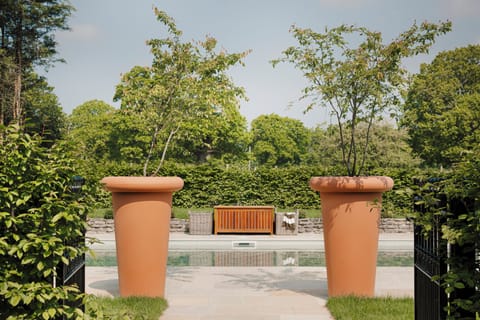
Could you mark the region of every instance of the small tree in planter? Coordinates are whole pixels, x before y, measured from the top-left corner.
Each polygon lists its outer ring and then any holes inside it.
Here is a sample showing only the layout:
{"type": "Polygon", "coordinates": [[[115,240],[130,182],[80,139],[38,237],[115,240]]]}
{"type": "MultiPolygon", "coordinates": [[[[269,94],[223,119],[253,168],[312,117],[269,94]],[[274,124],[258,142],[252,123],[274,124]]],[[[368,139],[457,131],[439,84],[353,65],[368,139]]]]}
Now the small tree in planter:
{"type": "Polygon", "coordinates": [[[363,27],[344,25],[330,29],[326,28],[324,33],[318,33],[310,29],[304,29],[294,26],[290,29],[299,45],[285,49],[282,58],[273,61],[274,66],[280,62],[289,62],[302,71],[309,83],[303,90],[302,99],[310,99],[306,112],[317,106],[328,108],[338,126],[339,138],[345,177],[313,177],[309,185],[321,195],[325,242],[329,295],[346,295],[351,294],[369,296],[374,295],[375,276],[378,241],[378,225],[382,192],[389,190],[393,187],[393,180],[388,177],[360,177],[364,172],[373,125],[387,115],[394,112],[402,100],[402,94],[407,84],[408,74],[401,64],[402,59],[423,53],[427,53],[437,36],[450,30],[451,26],[449,22],[434,24],[426,22],[420,25],[415,24],[388,44],[384,44],[381,33],[369,30],[363,27]],[[361,126],[366,126],[366,134],[360,136],[357,129],[361,126]],[[352,195],[353,199],[348,200],[346,195],[352,195]]]}
{"type": "MultiPolygon", "coordinates": [[[[172,18],[165,13],[155,8],[156,17],[167,29],[169,37],[161,39],[152,39],[147,42],[154,57],[151,67],[137,66],[123,76],[121,82],[116,89],[115,99],[121,100],[121,110],[129,115],[133,115],[146,128],[150,128],[151,138],[147,145],[143,173],[144,177],[106,177],[101,181],[112,194],[119,278],[120,296],[138,296],[163,297],[164,293],[172,199],[172,193],[183,188],[183,180],[178,177],[156,177],[165,160],[166,154],[176,135],[183,130],[187,136],[192,130],[208,129],[195,127],[200,121],[207,127],[212,125],[210,121],[224,116],[228,124],[235,123],[239,97],[243,97],[243,89],[235,86],[226,73],[229,68],[240,63],[247,53],[229,54],[223,51],[216,53],[217,40],[208,36],[203,42],[181,42],[182,33],[176,26],[172,18]],[[154,159],[157,163],[152,172],[148,172],[154,159]]],[[[215,137],[207,136],[204,143],[215,145],[215,137]]],[[[239,130],[231,130],[236,137],[242,136],[239,130]]]]}
{"type": "Polygon", "coordinates": [[[164,162],[167,152],[177,135],[190,135],[194,132],[208,150],[212,151],[219,142],[218,135],[213,134],[214,130],[210,126],[227,127],[222,129],[230,134],[229,139],[237,143],[244,138],[240,128],[243,124],[238,113],[239,99],[245,98],[244,89],[235,85],[226,72],[232,67],[243,64],[242,60],[249,52],[230,54],[223,50],[217,52],[217,40],[209,36],[203,41],[181,41],[182,31],[177,28],[173,19],[162,11],[155,9],[156,18],[167,28],[168,37],[146,41],[153,55],[152,65],[147,67],[136,66],[122,76],[120,84],[116,86],[115,100],[121,101],[121,110],[125,113],[137,117],[144,124],[144,128],[149,128],[150,141],[143,141],[147,150],[144,163],[143,175],[157,175],[164,162]],[[153,170],[149,173],[149,167],[156,161],[153,170]]]}
{"type": "Polygon", "coordinates": [[[283,52],[284,57],[273,61],[274,66],[280,62],[291,62],[303,73],[310,84],[303,89],[302,99],[311,99],[305,111],[306,112],[315,107],[320,106],[328,109],[338,125],[343,165],[347,176],[357,176],[362,174],[367,156],[367,148],[373,124],[391,113],[402,101],[401,97],[407,83],[409,73],[401,66],[402,59],[423,53],[427,53],[437,36],[450,30],[451,23],[430,24],[425,22],[419,26],[415,24],[388,44],[383,44],[382,34],[362,27],[344,25],[330,29],[326,29],[324,33],[318,33],[310,29],[304,29],[294,26],[290,30],[299,43],[298,47],[290,47],[283,52]],[[357,128],[362,125],[367,126],[367,134],[363,137],[357,136],[357,128]]]}

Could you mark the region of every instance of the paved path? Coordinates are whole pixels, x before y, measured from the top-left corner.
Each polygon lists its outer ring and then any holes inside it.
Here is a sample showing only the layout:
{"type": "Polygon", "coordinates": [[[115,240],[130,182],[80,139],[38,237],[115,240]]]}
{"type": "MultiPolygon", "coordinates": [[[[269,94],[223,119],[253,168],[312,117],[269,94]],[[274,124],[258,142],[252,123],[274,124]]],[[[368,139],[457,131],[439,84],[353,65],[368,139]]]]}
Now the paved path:
{"type": "MultiPolygon", "coordinates": [[[[325,267],[168,267],[165,297],[170,305],[160,320],[213,320],[218,319],[241,320],[324,320],[332,318],[326,306],[327,294],[327,283],[325,267]]],[[[240,236],[236,235],[210,236],[195,236],[171,233],[170,238],[170,249],[214,247],[217,249],[230,248],[235,240],[249,240],[256,241],[257,249],[273,247],[279,249],[283,247],[290,249],[297,248],[319,250],[323,249],[323,235],[319,234],[298,235],[294,237],[270,236],[240,236]]],[[[413,296],[413,267],[377,267],[376,296],[413,296]]],[[[99,295],[119,296],[117,267],[86,267],[86,292],[99,295]]],[[[379,249],[386,251],[413,251],[413,234],[380,234],[379,249]]],[[[114,234],[90,234],[104,243],[91,246],[96,251],[115,250],[114,234]]]]}
{"type": "MultiPolygon", "coordinates": [[[[327,284],[325,267],[168,267],[166,290],[166,298],[170,306],[161,318],[163,320],[245,319],[250,320],[307,320],[314,319],[319,320],[332,319],[328,310],[325,306],[327,298],[327,284]]],[[[380,267],[377,269],[376,296],[413,296],[413,268],[405,267],[380,267]]],[[[116,267],[86,267],[87,292],[99,295],[118,296],[118,279],[116,267]]]]}

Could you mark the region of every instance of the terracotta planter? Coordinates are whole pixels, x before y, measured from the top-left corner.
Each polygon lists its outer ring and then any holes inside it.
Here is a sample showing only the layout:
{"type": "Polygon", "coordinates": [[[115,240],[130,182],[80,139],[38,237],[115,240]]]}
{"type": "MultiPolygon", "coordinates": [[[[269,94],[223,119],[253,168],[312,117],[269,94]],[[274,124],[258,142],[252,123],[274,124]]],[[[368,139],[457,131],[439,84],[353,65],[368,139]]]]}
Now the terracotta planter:
{"type": "Polygon", "coordinates": [[[393,187],[393,180],[388,177],[313,177],[310,181],[310,187],[320,193],[322,208],[322,213],[327,271],[328,289],[329,296],[342,296],[346,295],[367,296],[374,296],[379,229],[382,193],[389,190],[393,187]]]}
{"type": "Polygon", "coordinates": [[[101,180],[107,190],[112,191],[112,196],[118,269],[120,296],[124,297],[130,296],[164,297],[167,260],[172,197],[172,192],[180,190],[183,186],[183,179],[176,177],[107,177],[101,180]]]}

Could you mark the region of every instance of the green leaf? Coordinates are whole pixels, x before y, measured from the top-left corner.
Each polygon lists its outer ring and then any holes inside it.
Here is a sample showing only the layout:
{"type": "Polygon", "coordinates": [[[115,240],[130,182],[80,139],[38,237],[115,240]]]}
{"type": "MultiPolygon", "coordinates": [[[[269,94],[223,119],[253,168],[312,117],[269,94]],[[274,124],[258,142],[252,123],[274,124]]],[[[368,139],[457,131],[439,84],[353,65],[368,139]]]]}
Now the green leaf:
{"type": "Polygon", "coordinates": [[[9,299],[9,303],[14,307],[18,305],[21,300],[21,297],[18,295],[14,295],[9,299]]]}
{"type": "Polygon", "coordinates": [[[48,311],[48,313],[52,319],[56,314],[56,310],[53,308],[49,308],[48,311]]]}
{"type": "Polygon", "coordinates": [[[63,212],[61,212],[57,214],[52,218],[52,222],[55,223],[59,221],[59,220],[65,216],[65,213],[63,212]]]}
{"type": "Polygon", "coordinates": [[[36,267],[38,271],[42,271],[43,270],[45,266],[43,262],[44,261],[40,261],[38,262],[36,267]]]}
{"type": "Polygon", "coordinates": [[[48,268],[49,269],[45,269],[44,273],[43,271],[43,276],[46,277],[48,277],[51,273],[52,275],[52,269],[48,268]]]}

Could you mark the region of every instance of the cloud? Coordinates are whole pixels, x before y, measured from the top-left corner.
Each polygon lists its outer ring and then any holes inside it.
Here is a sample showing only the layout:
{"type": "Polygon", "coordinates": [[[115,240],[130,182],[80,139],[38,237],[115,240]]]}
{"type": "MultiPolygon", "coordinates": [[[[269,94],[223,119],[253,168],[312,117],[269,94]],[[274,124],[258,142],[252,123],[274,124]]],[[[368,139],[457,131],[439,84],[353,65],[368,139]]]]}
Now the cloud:
{"type": "Polygon", "coordinates": [[[69,31],[62,31],[57,34],[58,39],[61,41],[79,41],[88,42],[95,41],[100,38],[100,31],[95,25],[89,24],[76,24],[78,25],[73,25],[69,31]]]}
{"type": "Polygon", "coordinates": [[[480,1],[476,0],[446,0],[443,4],[443,9],[446,14],[456,18],[480,16],[480,1]]]}

